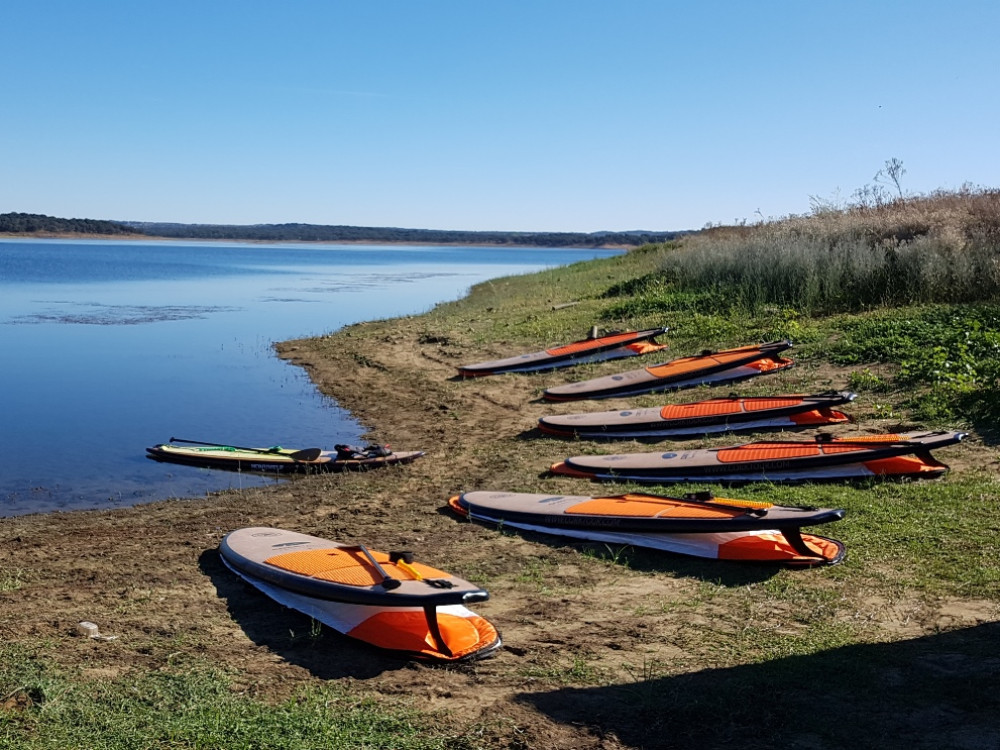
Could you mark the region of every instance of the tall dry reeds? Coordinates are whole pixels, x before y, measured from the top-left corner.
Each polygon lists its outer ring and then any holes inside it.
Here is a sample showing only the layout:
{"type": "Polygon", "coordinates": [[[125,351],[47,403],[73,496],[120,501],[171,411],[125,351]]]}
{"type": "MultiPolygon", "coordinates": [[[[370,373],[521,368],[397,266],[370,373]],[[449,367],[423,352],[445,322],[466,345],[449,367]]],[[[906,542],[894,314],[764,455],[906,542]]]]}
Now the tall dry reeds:
{"type": "Polygon", "coordinates": [[[855,310],[904,304],[1000,300],[1000,190],[966,188],[892,200],[863,201],[845,208],[817,207],[812,214],[745,226],[712,228],[684,239],[681,249],[666,256],[662,271],[677,291],[716,291],[743,308],[754,311],[763,305],[783,305],[814,313],[855,310]]]}

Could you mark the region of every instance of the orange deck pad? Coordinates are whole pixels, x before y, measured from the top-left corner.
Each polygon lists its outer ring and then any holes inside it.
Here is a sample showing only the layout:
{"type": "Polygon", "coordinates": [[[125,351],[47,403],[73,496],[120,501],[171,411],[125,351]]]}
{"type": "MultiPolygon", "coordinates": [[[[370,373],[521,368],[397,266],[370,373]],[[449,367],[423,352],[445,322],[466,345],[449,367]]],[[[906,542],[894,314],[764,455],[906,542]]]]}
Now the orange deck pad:
{"type": "Polygon", "coordinates": [[[724,504],[737,505],[747,508],[772,507],[770,503],[759,503],[713,499],[719,504],[713,505],[713,501],[700,502],[688,501],[682,499],[636,494],[627,494],[622,496],[595,498],[582,502],[565,509],[566,514],[582,514],[602,516],[619,516],[657,518],[729,518],[744,515],[745,511],[738,508],[728,507],[724,504]]]}
{"type": "Polygon", "coordinates": [[[760,444],[737,447],[720,450],[717,454],[718,460],[723,463],[780,459],[818,456],[836,452],[860,451],[865,449],[857,446],[842,448],[838,451],[825,451],[822,446],[818,444],[800,445],[776,444],[760,443],[760,444]]]}
{"type": "MultiPolygon", "coordinates": [[[[703,416],[712,416],[750,412],[794,406],[803,403],[803,398],[783,398],[743,400],[736,398],[722,398],[687,404],[663,406],[660,412],[660,416],[665,419],[676,419],[703,416]]],[[[818,410],[812,410],[809,414],[818,414],[818,410]]]]}
{"type": "Polygon", "coordinates": [[[749,399],[744,402],[744,407],[747,412],[769,409],[782,408],[798,405],[802,403],[804,399],[800,398],[769,398],[767,399],[749,399]]]}
{"type": "MultiPolygon", "coordinates": [[[[653,376],[663,378],[699,371],[713,365],[724,365],[729,362],[735,367],[741,360],[745,360],[748,352],[755,351],[757,347],[749,347],[742,349],[730,350],[713,354],[683,358],[659,365],[644,368],[653,376]]],[[[791,360],[781,358],[775,359],[762,354],[759,359],[744,363],[744,365],[754,367],[764,372],[783,367],[790,364],[791,360]]]]}
{"type": "Polygon", "coordinates": [[[665,405],[660,412],[661,419],[679,419],[703,416],[711,416],[742,413],[741,404],[737,399],[716,399],[697,403],[677,405],[665,405]]]}
{"type": "Polygon", "coordinates": [[[701,370],[714,364],[721,364],[728,361],[734,361],[744,358],[745,352],[714,355],[696,356],[674,360],[670,362],[645,368],[647,372],[656,377],[667,377],[701,370]]]}
{"type": "Polygon", "coordinates": [[[481,616],[464,617],[438,612],[436,616],[442,639],[452,653],[449,657],[438,649],[429,630],[425,615],[421,610],[381,611],[349,631],[348,635],[380,647],[420,654],[438,659],[458,660],[496,641],[499,636],[494,626],[481,616]]]}
{"type": "Polygon", "coordinates": [[[637,332],[626,332],[628,333],[617,334],[575,342],[563,346],[547,349],[546,353],[550,355],[557,356],[579,352],[634,340],[637,332]]]}
{"type": "Polygon", "coordinates": [[[876,444],[898,442],[902,440],[898,435],[885,435],[881,436],[864,436],[837,442],[796,444],[763,442],[719,450],[717,457],[720,462],[754,461],[816,456],[848,453],[868,450],[865,446],[856,443],[867,443],[876,444]]]}
{"type": "MultiPolygon", "coordinates": [[[[381,583],[382,577],[360,549],[348,547],[314,550],[305,550],[285,553],[268,558],[265,562],[290,572],[336,583],[364,587],[381,583]]],[[[415,580],[413,575],[389,561],[389,555],[380,551],[369,550],[390,577],[402,580],[415,580]]],[[[409,565],[425,578],[449,578],[450,574],[419,563],[414,562],[409,565]]]]}

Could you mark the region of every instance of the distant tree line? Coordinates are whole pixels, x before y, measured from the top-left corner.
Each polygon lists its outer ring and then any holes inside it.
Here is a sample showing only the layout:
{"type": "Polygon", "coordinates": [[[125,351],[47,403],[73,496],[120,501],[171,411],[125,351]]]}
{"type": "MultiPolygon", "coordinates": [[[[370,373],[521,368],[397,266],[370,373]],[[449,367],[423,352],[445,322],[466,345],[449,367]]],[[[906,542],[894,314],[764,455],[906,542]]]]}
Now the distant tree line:
{"type": "Polygon", "coordinates": [[[669,241],[685,233],[636,231],[580,233],[562,232],[518,232],[439,230],[318,225],[297,223],[248,225],[229,225],[66,219],[34,214],[8,213],[0,215],[0,233],[64,233],[112,235],[133,234],[182,239],[244,240],[269,241],[410,243],[421,244],[464,244],[504,246],[571,247],[632,246],[669,241]]]}
{"type": "Polygon", "coordinates": [[[559,247],[637,246],[649,243],[666,241],[675,238],[684,232],[652,232],[640,231],[583,233],[475,231],[361,227],[294,223],[250,225],[177,224],[146,222],[126,222],[136,231],[153,236],[177,238],[279,241],[360,242],[434,244],[460,244],[559,247]]]}
{"type": "Polygon", "coordinates": [[[136,234],[136,230],[120,222],[86,219],[65,219],[36,214],[18,213],[0,214],[0,233],[69,233],[110,235],[123,234],[136,234]]]}

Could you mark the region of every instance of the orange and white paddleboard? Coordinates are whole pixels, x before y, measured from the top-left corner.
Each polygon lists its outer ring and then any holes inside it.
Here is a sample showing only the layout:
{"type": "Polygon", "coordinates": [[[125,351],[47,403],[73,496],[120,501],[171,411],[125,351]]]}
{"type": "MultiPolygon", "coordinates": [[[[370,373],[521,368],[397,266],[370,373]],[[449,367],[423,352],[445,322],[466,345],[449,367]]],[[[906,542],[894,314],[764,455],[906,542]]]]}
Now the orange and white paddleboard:
{"type": "Polygon", "coordinates": [[[685,357],[640,369],[549,388],[544,391],[543,398],[549,401],[569,401],[621,397],[680,389],[698,385],[731,382],[784,369],[793,365],[793,361],[780,356],[781,352],[793,346],[790,341],[779,341],[766,344],[742,347],[714,352],[707,351],[695,356],[685,357]]]}
{"type": "Polygon", "coordinates": [[[459,374],[465,377],[473,377],[506,373],[548,370],[580,364],[642,355],[662,350],[668,345],[655,342],[655,337],[666,332],[669,328],[664,327],[645,331],[621,332],[586,339],[540,351],[459,367],[459,374]]]}
{"type": "Polygon", "coordinates": [[[832,392],[814,395],[792,395],[719,398],[659,407],[545,416],[538,420],[541,432],[562,437],[577,437],[589,439],[617,439],[691,437],[715,433],[775,429],[790,429],[825,426],[850,422],[852,418],[833,407],[854,401],[856,394],[849,392],[832,392]]]}
{"type": "MultiPolygon", "coordinates": [[[[844,511],[828,510],[813,514],[799,509],[781,508],[765,503],[720,499],[693,501],[677,498],[635,495],[606,498],[575,496],[550,496],[525,493],[473,492],[451,497],[449,505],[458,515],[487,524],[596,542],[636,546],[687,555],[724,560],[777,563],[795,566],[834,565],[843,559],[846,550],[840,541],[801,532],[802,525],[832,521],[842,517],[844,511]],[[655,522],[642,529],[633,522],[640,518],[651,520],[671,514],[676,522],[683,519],[686,512],[695,521],[689,528],[717,528],[713,531],[657,531],[655,522]],[[742,531],[738,519],[754,507],[760,510],[776,509],[772,528],[746,526],[742,531]],[[736,526],[726,528],[725,523],[737,518],[736,526]],[[581,516],[587,516],[590,523],[578,523],[581,516]],[[574,520],[574,509],[583,509],[574,520]]],[[[682,524],[668,522],[662,528],[681,528],[682,524]]]]}
{"type": "Polygon", "coordinates": [[[761,441],[710,449],[575,456],[553,465],[550,469],[553,473],[605,481],[630,481],[653,484],[684,481],[750,482],[755,481],[824,481],[887,477],[932,477],[942,475],[949,468],[931,456],[930,449],[956,444],[967,435],[961,432],[930,431],[839,438],[818,434],[814,439],[761,441]]]}
{"type": "Polygon", "coordinates": [[[223,562],[243,579],[279,603],[307,614],[337,631],[380,648],[422,659],[453,662],[480,658],[493,652],[501,646],[499,632],[489,621],[466,608],[467,604],[488,600],[488,592],[474,584],[415,560],[410,552],[384,553],[359,545],[347,545],[291,531],[265,527],[249,527],[226,534],[219,547],[223,562]]]}

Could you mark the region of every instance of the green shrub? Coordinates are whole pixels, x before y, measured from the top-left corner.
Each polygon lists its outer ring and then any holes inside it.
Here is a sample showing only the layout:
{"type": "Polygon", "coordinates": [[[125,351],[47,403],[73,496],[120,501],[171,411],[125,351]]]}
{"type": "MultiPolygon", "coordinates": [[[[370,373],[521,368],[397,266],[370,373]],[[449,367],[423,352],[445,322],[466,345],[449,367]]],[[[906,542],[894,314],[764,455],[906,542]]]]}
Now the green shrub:
{"type": "MultiPolygon", "coordinates": [[[[906,402],[918,418],[933,422],[961,419],[995,426],[1000,415],[1000,305],[941,305],[849,317],[832,322],[840,334],[838,341],[829,349],[828,356],[835,363],[849,365],[872,363],[897,363],[900,367],[894,383],[911,394],[906,402]]],[[[875,385],[867,369],[852,375],[851,387],[862,388],[875,385]]]]}

